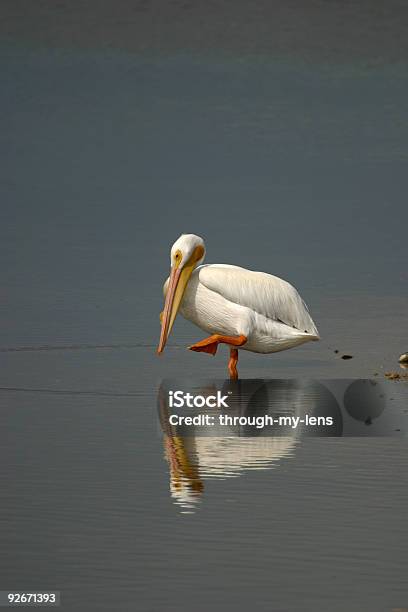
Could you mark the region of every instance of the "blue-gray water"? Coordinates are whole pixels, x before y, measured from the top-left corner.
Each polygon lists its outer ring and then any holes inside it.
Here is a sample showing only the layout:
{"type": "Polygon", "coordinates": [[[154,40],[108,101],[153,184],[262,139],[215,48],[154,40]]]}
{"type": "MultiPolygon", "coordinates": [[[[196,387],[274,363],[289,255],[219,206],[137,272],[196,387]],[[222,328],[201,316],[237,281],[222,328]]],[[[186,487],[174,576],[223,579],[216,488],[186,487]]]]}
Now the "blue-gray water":
{"type": "MultiPolygon", "coordinates": [[[[397,357],[407,350],[406,194],[407,190],[407,63],[398,53],[399,25],[393,20],[397,39],[380,37],[384,58],[376,54],[371,30],[364,53],[357,53],[358,36],[353,34],[350,54],[320,57],[309,40],[309,53],[273,54],[268,46],[222,52],[190,53],[177,47],[170,51],[100,49],[96,43],[55,48],[55,32],[39,47],[17,38],[1,45],[1,200],[0,255],[2,267],[0,365],[1,589],[59,589],[65,610],[195,610],[222,609],[380,611],[407,606],[407,446],[401,438],[303,438],[277,451],[261,471],[242,461],[234,477],[204,478],[204,492],[194,513],[184,513],[171,495],[169,464],[155,408],[161,379],[170,377],[221,378],[225,371],[225,350],[213,358],[184,351],[186,345],[201,338],[201,331],[179,319],[163,357],[156,357],[162,284],[168,273],[170,245],[181,232],[195,232],[206,238],[208,259],[272,272],[293,282],[307,301],[323,341],[272,356],[242,355],[239,371],[244,378],[384,378],[384,371],[398,369],[397,357]]],[[[228,455],[234,473],[240,450],[228,455]]]]}

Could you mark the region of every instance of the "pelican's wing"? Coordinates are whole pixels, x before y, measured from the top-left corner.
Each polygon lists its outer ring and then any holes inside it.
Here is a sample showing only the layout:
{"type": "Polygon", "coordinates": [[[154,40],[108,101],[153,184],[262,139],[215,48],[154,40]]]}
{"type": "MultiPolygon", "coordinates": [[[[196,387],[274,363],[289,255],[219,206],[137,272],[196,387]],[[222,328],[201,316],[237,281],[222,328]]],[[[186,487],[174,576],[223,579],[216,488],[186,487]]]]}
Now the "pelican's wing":
{"type": "Polygon", "coordinates": [[[209,264],[198,268],[200,282],[210,290],[218,293],[231,302],[247,307],[270,319],[281,322],[300,331],[319,336],[318,331],[309,313],[306,305],[295,288],[287,282],[275,276],[266,273],[252,271],[236,266],[224,264],[209,264]]]}

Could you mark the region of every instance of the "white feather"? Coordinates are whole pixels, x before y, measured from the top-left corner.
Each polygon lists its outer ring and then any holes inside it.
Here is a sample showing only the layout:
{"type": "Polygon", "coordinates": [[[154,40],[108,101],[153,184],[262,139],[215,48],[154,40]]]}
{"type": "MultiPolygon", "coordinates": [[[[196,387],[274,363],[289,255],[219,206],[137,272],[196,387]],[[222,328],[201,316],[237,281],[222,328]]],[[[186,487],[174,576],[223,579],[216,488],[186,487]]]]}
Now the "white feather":
{"type": "Polygon", "coordinates": [[[220,294],[227,299],[235,303],[252,309],[259,314],[275,321],[279,321],[297,329],[298,331],[318,336],[316,327],[309,313],[306,305],[295,288],[286,281],[270,274],[251,271],[237,266],[222,264],[202,265],[198,270],[200,280],[207,288],[220,294]]]}

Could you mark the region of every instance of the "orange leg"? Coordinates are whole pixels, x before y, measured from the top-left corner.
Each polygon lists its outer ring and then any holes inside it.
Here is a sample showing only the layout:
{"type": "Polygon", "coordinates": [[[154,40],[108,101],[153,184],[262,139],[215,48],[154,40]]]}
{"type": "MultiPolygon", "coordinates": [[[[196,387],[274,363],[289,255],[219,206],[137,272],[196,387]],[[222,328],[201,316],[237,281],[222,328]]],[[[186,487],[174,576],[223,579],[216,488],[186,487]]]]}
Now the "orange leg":
{"type": "Polygon", "coordinates": [[[228,365],[228,369],[230,374],[230,379],[233,380],[237,380],[238,378],[237,364],[238,362],[238,350],[234,348],[230,348],[230,357],[228,365]]]}
{"type": "MultiPolygon", "coordinates": [[[[219,344],[223,343],[234,346],[241,346],[246,343],[247,339],[246,335],[232,336],[226,336],[215,334],[187,348],[197,352],[205,352],[214,355],[216,354],[219,344]]],[[[231,379],[236,379],[238,376],[236,365],[238,360],[238,350],[234,348],[230,348],[230,358],[228,366],[231,379]]]]}

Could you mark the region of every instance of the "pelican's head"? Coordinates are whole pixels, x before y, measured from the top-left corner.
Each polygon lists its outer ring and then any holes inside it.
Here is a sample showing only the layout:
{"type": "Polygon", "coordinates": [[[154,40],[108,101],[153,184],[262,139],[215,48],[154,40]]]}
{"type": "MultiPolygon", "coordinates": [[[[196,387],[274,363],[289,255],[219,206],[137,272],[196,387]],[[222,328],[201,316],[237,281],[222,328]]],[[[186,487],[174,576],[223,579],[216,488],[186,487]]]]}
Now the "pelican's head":
{"type": "Polygon", "coordinates": [[[162,352],[165,346],[183,297],[188,282],[193,271],[203,260],[205,256],[205,246],[202,238],[193,234],[182,234],[173,245],[170,252],[171,268],[170,275],[167,285],[167,290],[165,284],[165,302],[161,324],[161,334],[158,349],[158,353],[162,352]]]}

